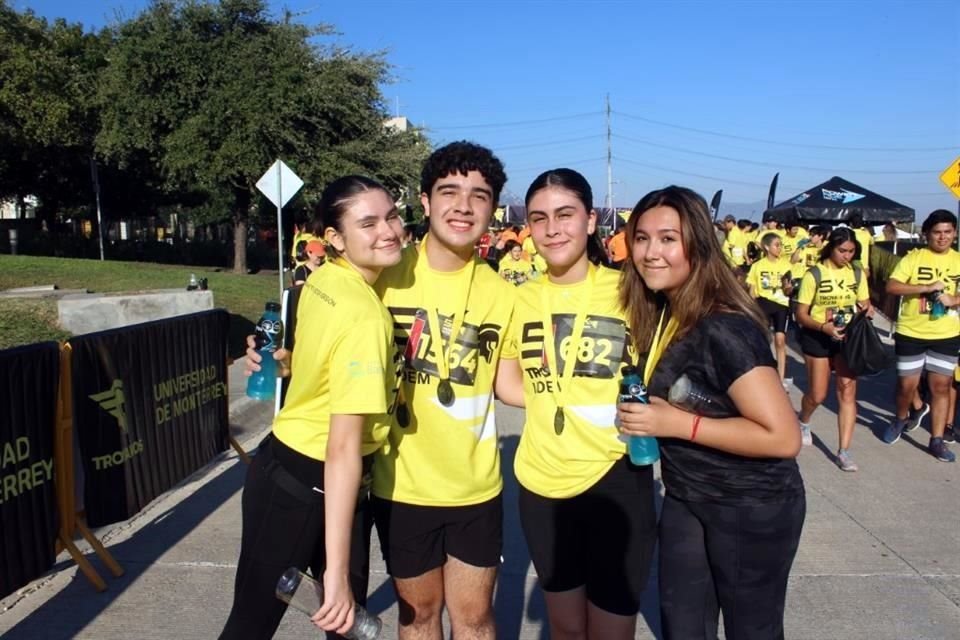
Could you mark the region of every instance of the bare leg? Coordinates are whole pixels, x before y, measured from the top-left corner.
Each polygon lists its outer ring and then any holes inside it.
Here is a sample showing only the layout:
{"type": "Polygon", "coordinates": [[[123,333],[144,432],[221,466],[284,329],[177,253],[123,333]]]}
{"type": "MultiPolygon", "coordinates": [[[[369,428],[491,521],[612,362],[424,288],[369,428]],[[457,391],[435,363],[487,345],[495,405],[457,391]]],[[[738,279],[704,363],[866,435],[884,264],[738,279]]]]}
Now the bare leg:
{"type": "Polygon", "coordinates": [[[945,427],[948,421],[949,399],[949,394],[952,383],[952,376],[945,375],[928,371],[927,375],[931,398],[930,402],[931,408],[931,437],[943,438],[945,427]]]}
{"type": "Polygon", "coordinates": [[[631,640],[635,637],[636,623],[636,615],[630,616],[619,615],[603,610],[588,602],[587,610],[588,624],[588,640],[631,640]]]}
{"type": "Polygon", "coordinates": [[[398,636],[400,640],[442,640],[443,633],[441,613],[443,605],[444,585],[443,569],[439,567],[414,578],[393,579],[399,606],[399,631],[398,636]]]}
{"type": "Polygon", "coordinates": [[[587,609],[588,603],[586,598],[585,587],[581,586],[571,590],[560,592],[544,592],[550,630],[550,635],[553,640],[584,640],[588,639],[587,630],[588,618],[587,609]]]}
{"type": "Polygon", "coordinates": [[[830,362],[828,358],[817,358],[806,355],[804,357],[807,370],[808,387],[801,400],[801,410],[799,418],[801,422],[808,423],[817,407],[825,400],[829,383],[830,367],[830,362]]]}
{"type": "Polygon", "coordinates": [[[786,339],[785,334],[781,332],[777,332],[774,336],[774,342],[777,364],[777,370],[779,376],[782,382],[785,377],[786,355],[786,339]]]}
{"type": "Polygon", "coordinates": [[[495,640],[496,632],[492,604],[494,586],[496,579],[497,567],[479,567],[468,564],[449,555],[443,569],[443,588],[452,628],[451,635],[457,640],[495,640]]]}
{"type": "Polygon", "coordinates": [[[900,377],[897,378],[896,409],[896,418],[902,420],[906,419],[910,408],[919,409],[922,405],[919,395],[918,388],[920,380],[920,372],[913,375],[900,377]]]}
{"type": "Polygon", "coordinates": [[[841,356],[835,357],[836,385],[836,392],[839,410],[838,415],[839,449],[849,449],[855,428],[857,413],[856,397],[857,383],[856,375],[851,372],[841,356]]]}

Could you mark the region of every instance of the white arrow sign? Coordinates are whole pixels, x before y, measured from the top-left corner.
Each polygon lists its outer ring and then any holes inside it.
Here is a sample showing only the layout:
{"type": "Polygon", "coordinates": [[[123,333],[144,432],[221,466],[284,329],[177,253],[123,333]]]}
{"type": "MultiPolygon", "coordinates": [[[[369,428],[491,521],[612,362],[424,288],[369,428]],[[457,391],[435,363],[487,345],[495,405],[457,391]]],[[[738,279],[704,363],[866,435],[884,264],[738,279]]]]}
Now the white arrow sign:
{"type": "Polygon", "coordinates": [[[283,207],[299,190],[304,184],[301,178],[294,173],[283,161],[278,158],[256,183],[256,187],[277,207],[283,207]]]}

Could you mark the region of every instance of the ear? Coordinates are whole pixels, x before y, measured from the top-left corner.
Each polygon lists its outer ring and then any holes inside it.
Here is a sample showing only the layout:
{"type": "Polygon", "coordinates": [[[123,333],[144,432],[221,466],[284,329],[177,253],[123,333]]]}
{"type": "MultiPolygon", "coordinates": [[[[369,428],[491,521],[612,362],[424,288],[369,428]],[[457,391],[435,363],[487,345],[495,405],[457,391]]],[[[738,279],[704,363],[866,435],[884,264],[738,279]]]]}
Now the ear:
{"type": "Polygon", "coordinates": [[[345,244],[342,236],[332,227],[327,227],[324,231],[324,239],[327,244],[335,249],[339,253],[343,253],[345,249],[345,244]]]}
{"type": "Polygon", "coordinates": [[[424,214],[428,219],[430,216],[430,211],[429,194],[425,193],[421,193],[420,198],[421,204],[424,210],[424,214]]]}
{"type": "MultiPolygon", "coordinates": [[[[597,217],[597,213],[595,209],[591,209],[588,213],[588,225],[587,229],[588,231],[588,235],[594,233],[596,229],[597,217]]],[[[616,212],[613,213],[616,215],[616,212]]]]}

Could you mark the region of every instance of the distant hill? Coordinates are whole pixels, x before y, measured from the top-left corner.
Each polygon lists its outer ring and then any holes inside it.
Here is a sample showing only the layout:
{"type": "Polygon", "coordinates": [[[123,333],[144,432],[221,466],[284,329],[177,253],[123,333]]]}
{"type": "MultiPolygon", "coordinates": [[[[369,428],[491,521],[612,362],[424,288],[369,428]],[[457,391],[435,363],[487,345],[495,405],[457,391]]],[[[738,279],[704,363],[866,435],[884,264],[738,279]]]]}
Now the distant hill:
{"type": "Polygon", "coordinates": [[[759,201],[751,203],[729,203],[722,200],[718,218],[721,219],[727,215],[732,215],[738,219],[744,218],[757,221],[761,219],[762,215],[766,208],[766,201],[759,201]]]}

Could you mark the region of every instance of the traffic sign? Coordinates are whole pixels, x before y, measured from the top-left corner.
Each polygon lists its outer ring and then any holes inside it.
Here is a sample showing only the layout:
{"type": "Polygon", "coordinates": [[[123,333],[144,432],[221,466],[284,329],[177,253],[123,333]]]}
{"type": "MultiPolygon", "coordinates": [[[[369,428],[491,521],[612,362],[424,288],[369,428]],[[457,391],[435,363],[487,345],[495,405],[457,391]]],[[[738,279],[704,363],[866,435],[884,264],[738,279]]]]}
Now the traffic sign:
{"type": "Polygon", "coordinates": [[[960,156],[940,175],[941,182],[960,200],[960,156]]]}
{"type": "Polygon", "coordinates": [[[278,158],[256,183],[256,187],[277,207],[282,207],[297,193],[304,183],[283,161],[278,158]]]}

